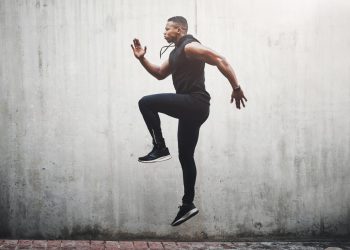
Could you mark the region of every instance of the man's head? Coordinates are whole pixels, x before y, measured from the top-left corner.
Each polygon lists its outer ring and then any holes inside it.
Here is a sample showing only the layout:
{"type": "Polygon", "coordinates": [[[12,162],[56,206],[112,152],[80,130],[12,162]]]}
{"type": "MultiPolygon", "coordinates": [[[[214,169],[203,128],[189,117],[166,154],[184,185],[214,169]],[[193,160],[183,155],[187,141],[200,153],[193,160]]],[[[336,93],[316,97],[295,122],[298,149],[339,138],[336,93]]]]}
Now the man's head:
{"type": "Polygon", "coordinates": [[[182,36],[187,34],[188,28],[187,20],[184,17],[180,16],[175,16],[168,19],[167,22],[164,33],[164,37],[169,43],[172,42],[176,42],[178,38],[182,36]]]}

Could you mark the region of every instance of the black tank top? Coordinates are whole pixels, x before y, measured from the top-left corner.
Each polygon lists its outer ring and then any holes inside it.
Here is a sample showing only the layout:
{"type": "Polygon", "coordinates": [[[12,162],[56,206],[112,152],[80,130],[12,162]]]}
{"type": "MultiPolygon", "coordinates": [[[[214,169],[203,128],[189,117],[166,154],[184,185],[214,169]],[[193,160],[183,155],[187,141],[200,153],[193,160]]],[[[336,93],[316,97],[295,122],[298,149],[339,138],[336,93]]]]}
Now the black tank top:
{"type": "Polygon", "coordinates": [[[185,45],[194,41],[199,42],[196,38],[189,34],[180,38],[180,40],[176,43],[175,48],[171,52],[169,56],[169,64],[170,64],[173,82],[177,94],[190,94],[210,105],[210,94],[206,91],[204,81],[205,83],[204,69],[205,63],[196,59],[190,59],[186,57],[184,49],[185,45]]]}

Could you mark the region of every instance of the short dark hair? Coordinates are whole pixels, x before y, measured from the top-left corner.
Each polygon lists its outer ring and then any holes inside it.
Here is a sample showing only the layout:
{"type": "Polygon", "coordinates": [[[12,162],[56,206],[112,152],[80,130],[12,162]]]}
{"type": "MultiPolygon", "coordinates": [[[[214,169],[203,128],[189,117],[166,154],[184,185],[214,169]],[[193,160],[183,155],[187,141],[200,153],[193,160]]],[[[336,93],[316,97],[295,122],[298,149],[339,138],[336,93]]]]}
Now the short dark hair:
{"type": "Polygon", "coordinates": [[[187,21],[184,17],[180,16],[175,16],[170,18],[166,21],[171,21],[180,25],[184,31],[185,30],[187,33],[188,27],[187,21]]]}

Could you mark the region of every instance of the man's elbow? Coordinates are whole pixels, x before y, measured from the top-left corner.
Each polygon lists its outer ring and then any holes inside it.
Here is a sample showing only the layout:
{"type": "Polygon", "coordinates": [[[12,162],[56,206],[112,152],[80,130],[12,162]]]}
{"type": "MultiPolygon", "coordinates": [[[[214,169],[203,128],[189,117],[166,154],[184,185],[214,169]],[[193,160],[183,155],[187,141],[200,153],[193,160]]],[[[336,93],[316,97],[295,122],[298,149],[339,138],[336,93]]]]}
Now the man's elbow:
{"type": "Polygon", "coordinates": [[[225,67],[229,66],[229,64],[226,58],[221,56],[219,57],[217,57],[215,61],[216,63],[214,64],[218,67],[225,67]]]}
{"type": "Polygon", "coordinates": [[[161,80],[163,80],[165,78],[163,74],[161,73],[163,72],[158,71],[156,75],[155,74],[156,79],[161,80]]]}
{"type": "Polygon", "coordinates": [[[158,80],[162,80],[166,78],[168,75],[165,71],[159,70],[157,73],[156,77],[158,80]]]}
{"type": "Polygon", "coordinates": [[[209,64],[217,67],[220,68],[224,66],[228,65],[228,62],[225,57],[221,56],[214,56],[216,57],[211,57],[207,58],[206,63],[208,63],[209,64]]]}
{"type": "Polygon", "coordinates": [[[165,77],[161,75],[157,75],[156,77],[158,80],[162,80],[166,78],[165,77]]]}

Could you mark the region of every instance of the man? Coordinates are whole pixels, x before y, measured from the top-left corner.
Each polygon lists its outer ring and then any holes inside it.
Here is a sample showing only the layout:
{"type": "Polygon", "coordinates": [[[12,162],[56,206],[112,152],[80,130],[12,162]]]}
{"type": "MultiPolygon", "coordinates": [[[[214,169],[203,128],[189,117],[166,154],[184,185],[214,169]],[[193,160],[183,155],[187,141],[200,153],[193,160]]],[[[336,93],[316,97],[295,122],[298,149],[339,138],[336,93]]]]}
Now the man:
{"type": "Polygon", "coordinates": [[[245,107],[244,101],[247,101],[241,88],[237,81],[234,71],[226,59],[214,51],[204,46],[195,38],[191,35],[187,33],[188,27],[186,19],[180,16],[176,16],[168,19],[164,33],[165,40],[169,43],[175,43],[175,48],[170,54],[168,59],[160,66],[154,65],[145,58],[147,47],[142,48],[138,39],[134,39],[131,46],[135,57],[139,60],[143,67],[152,75],[160,81],[171,74],[176,93],[171,93],[157,94],[145,96],[139,100],[139,107],[148,129],[152,137],[153,147],[152,151],[143,157],[139,157],[139,161],[145,163],[157,162],[170,159],[171,157],[163,137],[160,125],[159,112],[163,113],[175,118],[179,119],[178,126],[178,146],[179,158],[183,172],[184,191],[184,195],[182,199],[182,205],[177,215],[171,225],[175,226],[179,225],[195,215],[199,212],[193,203],[195,191],[196,169],[194,158],[194,153],[198,138],[201,125],[205,122],[209,115],[210,96],[205,87],[204,67],[206,63],[217,66],[220,71],[228,80],[232,87],[231,104],[235,98],[236,106],[239,110],[241,105],[245,107]]]}

